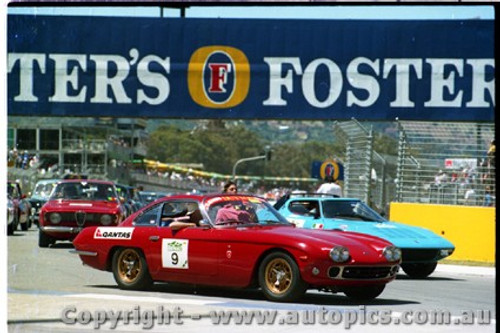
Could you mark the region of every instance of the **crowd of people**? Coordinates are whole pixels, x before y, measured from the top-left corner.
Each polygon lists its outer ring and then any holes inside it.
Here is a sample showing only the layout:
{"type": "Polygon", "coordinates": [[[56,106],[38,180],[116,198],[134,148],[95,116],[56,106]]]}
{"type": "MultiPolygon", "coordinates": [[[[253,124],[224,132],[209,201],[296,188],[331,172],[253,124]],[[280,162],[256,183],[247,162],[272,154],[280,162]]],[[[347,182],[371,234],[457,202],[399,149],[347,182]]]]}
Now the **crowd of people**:
{"type": "Polygon", "coordinates": [[[464,165],[459,169],[452,169],[448,172],[441,170],[435,175],[434,180],[430,187],[430,191],[443,191],[450,188],[455,189],[463,195],[463,205],[476,205],[478,200],[481,201],[483,206],[495,206],[495,159],[496,149],[495,140],[491,140],[490,145],[484,157],[479,161],[478,165],[464,165]]]}
{"type": "Polygon", "coordinates": [[[8,166],[18,168],[24,169],[37,168],[39,164],[39,159],[37,155],[30,155],[27,150],[20,152],[15,148],[14,148],[9,151],[8,156],[8,166]]]}

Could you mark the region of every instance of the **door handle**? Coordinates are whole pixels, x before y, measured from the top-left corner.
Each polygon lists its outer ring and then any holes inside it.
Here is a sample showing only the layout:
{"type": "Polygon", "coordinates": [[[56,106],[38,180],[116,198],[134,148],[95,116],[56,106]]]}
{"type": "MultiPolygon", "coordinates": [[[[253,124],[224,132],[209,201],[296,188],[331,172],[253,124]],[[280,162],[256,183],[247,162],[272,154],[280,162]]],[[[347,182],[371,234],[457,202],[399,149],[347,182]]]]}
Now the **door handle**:
{"type": "Polygon", "coordinates": [[[155,242],[159,240],[161,238],[158,236],[151,236],[150,235],[149,240],[155,242]]]}

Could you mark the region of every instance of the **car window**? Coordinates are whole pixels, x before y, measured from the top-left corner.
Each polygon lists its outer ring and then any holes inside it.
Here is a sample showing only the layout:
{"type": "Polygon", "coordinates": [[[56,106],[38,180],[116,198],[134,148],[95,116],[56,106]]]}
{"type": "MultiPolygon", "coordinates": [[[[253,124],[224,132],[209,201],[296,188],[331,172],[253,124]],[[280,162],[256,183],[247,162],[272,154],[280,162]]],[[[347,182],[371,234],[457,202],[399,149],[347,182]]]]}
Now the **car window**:
{"type": "Polygon", "coordinates": [[[32,197],[33,196],[37,196],[47,198],[49,197],[53,189],[55,188],[56,184],[57,183],[38,183],[33,191],[32,197]]]}
{"type": "Polygon", "coordinates": [[[51,195],[51,199],[60,199],[83,200],[117,201],[117,195],[114,186],[110,184],[102,183],[95,183],[83,181],[84,182],[77,182],[59,183],[53,191],[51,195]]]}
{"type": "Polygon", "coordinates": [[[354,200],[350,201],[338,200],[339,201],[331,200],[326,200],[322,202],[323,208],[323,214],[325,218],[331,218],[346,219],[364,221],[372,221],[381,222],[387,221],[376,212],[364,203],[360,201],[354,200]]]}
{"type": "Polygon", "coordinates": [[[173,201],[164,203],[161,212],[161,226],[168,226],[174,219],[178,221],[185,222],[195,223],[199,226],[199,223],[203,218],[197,201],[193,201],[173,201]]]}
{"type": "Polygon", "coordinates": [[[163,204],[157,204],[147,209],[137,216],[133,223],[135,225],[144,225],[149,226],[157,224],[158,219],[160,211],[161,211],[163,204]]]}
{"type": "Polygon", "coordinates": [[[288,207],[289,211],[293,213],[294,214],[304,216],[316,216],[318,212],[318,201],[314,200],[302,200],[298,201],[293,201],[289,203],[288,207]]]}

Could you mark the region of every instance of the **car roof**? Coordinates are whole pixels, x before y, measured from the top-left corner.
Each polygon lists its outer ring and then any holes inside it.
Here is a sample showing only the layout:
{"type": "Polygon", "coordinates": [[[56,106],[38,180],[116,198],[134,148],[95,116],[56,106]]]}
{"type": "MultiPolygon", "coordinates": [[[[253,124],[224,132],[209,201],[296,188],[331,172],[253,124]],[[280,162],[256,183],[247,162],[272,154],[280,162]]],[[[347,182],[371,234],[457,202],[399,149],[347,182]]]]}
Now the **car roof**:
{"type": "Polygon", "coordinates": [[[315,199],[324,200],[347,201],[351,201],[355,200],[358,201],[362,201],[358,198],[354,198],[340,197],[336,195],[332,194],[325,193],[309,192],[288,192],[279,199],[274,205],[274,209],[280,209],[284,204],[290,200],[298,200],[302,199],[306,200],[315,199]]]}
{"type": "Polygon", "coordinates": [[[58,182],[60,183],[97,183],[104,184],[115,185],[114,182],[105,180],[95,179],[63,179],[58,182]]]}
{"type": "MultiPolygon", "coordinates": [[[[238,193],[234,194],[224,193],[214,193],[192,194],[185,194],[179,193],[181,194],[175,194],[161,198],[158,200],[167,201],[187,199],[195,200],[200,202],[206,199],[217,197],[257,197],[262,198],[258,196],[253,194],[247,193],[238,193]]],[[[264,198],[261,199],[265,200],[264,198]]]]}
{"type": "Polygon", "coordinates": [[[61,181],[61,179],[42,179],[44,180],[40,180],[35,184],[43,184],[56,183],[61,181]]]}

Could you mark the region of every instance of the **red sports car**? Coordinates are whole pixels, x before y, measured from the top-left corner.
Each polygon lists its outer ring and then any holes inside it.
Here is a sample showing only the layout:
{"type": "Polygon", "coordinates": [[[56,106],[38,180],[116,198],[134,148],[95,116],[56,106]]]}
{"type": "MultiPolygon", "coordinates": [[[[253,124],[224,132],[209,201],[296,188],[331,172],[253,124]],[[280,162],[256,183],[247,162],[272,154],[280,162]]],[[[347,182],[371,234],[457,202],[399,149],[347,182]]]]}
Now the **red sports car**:
{"type": "Polygon", "coordinates": [[[386,240],[353,232],[309,230],[296,228],[283,217],[263,198],[250,195],[211,194],[207,195],[176,195],[162,198],[143,208],[129,217],[117,227],[91,227],[83,229],[73,241],[75,248],[72,252],[77,253],[85,264],[100,270],[111,271],[119,287],[125,289],[145,289],[155,281],[178,282],[192,284],[242,288],[260,286],[265,296],[272,301],[295,301],[309,289],[315,288],[323,291],[340,292],[357,299],[372,299],[381,294],[386,284],[395,278],[401,258],[401,251],[386,240]]]}
{"type": "Polygon", "coordinates": [[[62,180],[57,184],[48,201],[41,209],[39,215],[39,247],[47,247],[59,240],[72,240],[80,231],[89,226],[101,226],[112,227],[117,225],[123,220],[124,210],[118,197],[114,183],[109,181],[97,180],[86,180],[77,179],[73,180],[62,180]]]}

